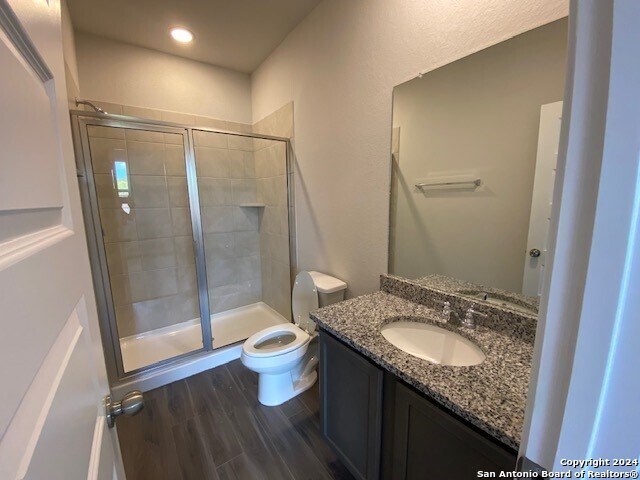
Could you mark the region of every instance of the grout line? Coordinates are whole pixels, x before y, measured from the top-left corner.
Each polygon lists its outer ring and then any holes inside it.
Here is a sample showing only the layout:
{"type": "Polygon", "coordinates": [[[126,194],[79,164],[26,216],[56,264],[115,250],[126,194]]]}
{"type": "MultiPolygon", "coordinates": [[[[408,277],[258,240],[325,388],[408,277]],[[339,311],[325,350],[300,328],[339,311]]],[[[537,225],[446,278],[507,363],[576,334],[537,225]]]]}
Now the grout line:
{"type": "MultiPolygon", "coordinates": [[[[217,470],[228,464],[239,457],[240,457],[245,454],[244,449],[242,452],[237,455],[236,455],[224,462],[219,465],[216,466],[216,470],[217,470]]],[[[235,469],[231,468],[234,470],[235,473],[235,469]]]]}
{"type": "MultiPolygon", "coordinates": [[[[250,409],[250,413],[257,425],[259,429],[256,433],[258,433],[264,442],[275,454],[289,474],[292,480],[296,480],[295,477],[291,471],[288,464],[280,453],[272,438],[268,433],[269,431],[268,427],[263,424],[253,408],[251,406],[253,400],[245,395],[246,389],[242,386],[240,386],[242,396],[243,396],[249,405],[250,409]]],[[[226,367],[234,383],[238,385],[239,381],[229,368],[227,363],[226,367]]],[[[286,416],[282,416],[286,419],[286,416]]]]}
{"type": "MultiPolygon", "coordinates": [[[[159,435],[159,441],[168,443],[168,447],[175,457],[176,464],[175,467],[181,478],[176,480],[184,479],[180,465],[177,447],[175,441],[173,433],[172,416],[168,406],[168,389],[166,384],[164,386],[154,389],[146,393],[155,392],[152,397],[155,401],[156,411],[159,421],[159,425],[154,425],[159,435]],[[164,408],[164,414],[160,411],[164,408]],[[163,421],[169,422],[164,425],[163,421]]],[[[148,442],[146,438],[144,442],[148,442]]]]}

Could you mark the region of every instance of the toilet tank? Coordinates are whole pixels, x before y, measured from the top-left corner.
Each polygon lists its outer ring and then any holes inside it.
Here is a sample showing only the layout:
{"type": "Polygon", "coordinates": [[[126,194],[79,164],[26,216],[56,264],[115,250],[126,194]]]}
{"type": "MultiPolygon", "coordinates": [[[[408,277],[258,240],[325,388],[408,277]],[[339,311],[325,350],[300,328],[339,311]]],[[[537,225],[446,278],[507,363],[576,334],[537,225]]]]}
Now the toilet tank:
{"type": "Polygon", "coordinates": [[[344,300],[347,284],[343,281],[329,275],[314,271],[309,271],[318,292],[318,297],[319,307],[323,307],[340,301],[344,300]]]}

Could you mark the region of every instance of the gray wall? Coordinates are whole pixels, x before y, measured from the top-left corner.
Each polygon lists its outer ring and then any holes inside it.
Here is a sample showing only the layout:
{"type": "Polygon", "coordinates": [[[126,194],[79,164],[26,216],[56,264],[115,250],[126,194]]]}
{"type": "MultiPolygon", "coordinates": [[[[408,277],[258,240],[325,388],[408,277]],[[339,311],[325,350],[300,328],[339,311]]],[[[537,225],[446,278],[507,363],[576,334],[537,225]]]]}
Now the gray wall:
{"type": "Polygon", "coordinates": [[[391,257],[392,273],[411,278],[436,273],[513,291],[521,291],[537,146],[540,105],[562,100],[566,58],[567,20],[563,19],[528,32],[428,73],[394,89],[394,127],[399,129],[399,147],[394,163],[394,183],[392,203],[391,257]],[[481,177],[485,185],[475,191],[430,191],[425,194],[414,188],[415,182],[430,176],[453,177],[461,174],[481,177]]]}

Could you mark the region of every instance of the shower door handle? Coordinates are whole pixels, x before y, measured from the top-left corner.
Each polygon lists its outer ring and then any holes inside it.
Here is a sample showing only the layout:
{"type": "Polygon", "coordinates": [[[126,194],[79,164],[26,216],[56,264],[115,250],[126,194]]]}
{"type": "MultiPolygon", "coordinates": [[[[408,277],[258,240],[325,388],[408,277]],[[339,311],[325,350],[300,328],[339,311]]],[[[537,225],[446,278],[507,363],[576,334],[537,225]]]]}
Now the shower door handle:
{"type": "Polygon", "coordinates": [[[105,414],[109,428],[113,428],[117,417],[124,415],[129,416],[133,416],[140,412],[144,407],[143,392],[136,390],[126,393],[121,401],[113,401],[110,395],[105,396],[105,414]]]}

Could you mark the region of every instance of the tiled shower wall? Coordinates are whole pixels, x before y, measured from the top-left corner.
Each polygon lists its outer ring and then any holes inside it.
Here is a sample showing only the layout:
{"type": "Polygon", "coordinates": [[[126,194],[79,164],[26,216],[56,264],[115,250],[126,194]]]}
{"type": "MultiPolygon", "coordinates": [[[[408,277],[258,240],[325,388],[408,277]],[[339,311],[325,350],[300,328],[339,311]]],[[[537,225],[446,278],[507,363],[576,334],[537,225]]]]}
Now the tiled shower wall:
{"type": "Polygon", "coordinates": [[[261,266],[263,282],[262,295],[263,301],[273,308],[286,318],[290,320],[291,304],[291,297],[289,289],[290,281],[290,270],[289,251],[286,162],[286,146],[281,142],[259,142],[261,148],[255,151],[255,158],[257,185],[257,197],[259,202],[265,205],[262,209],[259,235],[261,258],[261,266]]]}
{"type": "Polygon", "coordinates": [[[260,255],[259,210],[255,205],[257,201],[257,190],[253,143],[251,138],[200,131],[194,131],[194,142],[202,225],[204,236],[206,265],[211,313],[216,313],[258,302],[262,299],[262,281],[260,255]]]}
{"type": "MultiPolygon", "coordinates": [[[[293,159],[291,155],[289,168],[286,161],[286,143],[262,140],[255,140],[255,159],[258,194],[258,200],[265,204],[260,225],[260,244],[262,269],[263,301],[287,318],[291,319],[291,286],[296,267],[290,264],[290,258],[295,258],[295,236],[289,234],[295,232],[294,224],[293,197],[293,159]],[[288,209],[287,192],[292,200],[288,209]]],[[[293,138],[293,104],[289,103],[277,111],[256,123],[253,128],[255,133],[293,138]]]]}
{"type": "MultiPolygon", "coordinates": [[[[204,132],[195,132],[194,138],[206,256],[211,312],[216,313],[262,300],[287,318],[291,318],[291,279],[295,274],[295,265],[290,265],[289,257],[295,258],[295,245],[293,199],[293,169],[286,170],[286,147],[284,143],[204,132]],[[265,208],[239,205],[264,202],[265,208]],[[287,185],[292,201],[287,211],[287,185]]],[[[152,249],[153,243],[140,243],[129,253],[131,260],[112,260],[108,269],[119,274],[123,270],[112,265],[130,261],[132,269],[138,268],[136,257],[160,255],[168,269],[175,268],[177,293],[156,292],[146,287],[142,288],[159,297],[117,305],[119,336],[126,336],[198,318],[194,262],[191,238],[181,235],[173,238],[173,251],[169,248],[167,239],[157,242],[159,250],[152,249]],[[188,289],[182,292],[177,284],[188,284],[188,289]]],[[[180,123],[242,132],[251,131],[252,126],[203,117],[99,102],[94,102],[109,112],[180,123]]],[[[293,134],[293,104],[290,103],[254,125],[254,132],[291,138],[293,134]]],[[[180,190],[181,202],[172,209],[185,209],[189,220],[185,178],[180,190]]],[[[178,190],[175,185],[167,193],[177,201],[178,190]]],[[[147,274],[149,281],[164,283],[157,275],[147,274]]],[[[177,145],[164,144],[165,150],[176,150],[177,145]]],[[[178,180],[167,177],[167,188],[178,180]]],[[[125,252],[117,258],[129,258],[125,252]]]]}
{"type": "Polygon", "coordinates": [[[198,318],[199,314],[190,215],[186,192],[186,178],[182,135],[92,126],[88,131],[97,193],[112,293],[119,333],[122,337],[198,318]],[[125,196],[121,196],[115,188],[111,170],[115,160],[127,164],[128,186],[125,196]]]}

